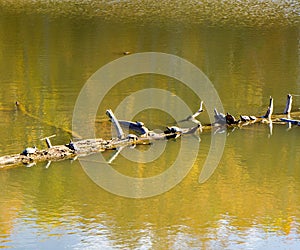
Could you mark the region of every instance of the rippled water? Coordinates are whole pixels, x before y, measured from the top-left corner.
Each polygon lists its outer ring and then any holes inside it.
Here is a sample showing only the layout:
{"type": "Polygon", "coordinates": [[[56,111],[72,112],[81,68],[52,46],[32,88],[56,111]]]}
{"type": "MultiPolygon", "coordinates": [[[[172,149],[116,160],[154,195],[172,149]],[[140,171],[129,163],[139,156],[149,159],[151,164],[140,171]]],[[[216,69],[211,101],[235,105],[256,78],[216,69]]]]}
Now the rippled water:
{"type": "MultiPolygon", "coordinates": [[[[54,134],[53,144],[63,144],[69,141],[70,135],[60,128],[71,128],[72,115],[77,96],[88,78],[103,65],[122,57],[125,50],[134,53],[150,51],[174,54],[190,61],[202,70],[209,78],[218,92],[225,109],[235,115],[244,114],[264,115],[270,94],[274,97],[274,110],[277,114],[283,111],[287,92],[294,94],[293,110],[297,111],[300,104],[299,29],[298,25],[299,3],[292,1],[245,1],[241,4],[237,1],[152,1],[146,6],[135,1],[87,2],[80,4],[63,1],[59,2],[1,1],[0,30],[0,139],[0,155],[20,152],[27,146],[36,145],[40,148],[46,147],[41,137],[54,134]],[[30,113],[42,119],[38,120],[23,114],[13,106],[16,100],[21,101],[30,113]]],[[[300,202],[299,198],[300,182],[300,154],[299,127],[294,127],[289,131],[285,125],[274,125],[271,136],[267,123],[226,131],[226,145],[221,162],[207,181],[200,184],[198,179],[209,150],[212,134],[202,133],[197,159],[187,176],[171,190],[159,196],[146,199],[130,199],[114,195],[97,186],[84,171],[78,160],[72,161],[53,162],[46,169],[46,162],[29,168],[24,166],[0,171],[0,247],[23,249],[52,249],[56,248],[87,249],[184,249],[188,248],[229,249],[297,249],[300,245],[300,202]]],[[[110,91],[97,112],[96,135],[106,138],[111,136],[110,124],[105,116],[105,109],[110,108],[115,109],[124,98],[140,89],[160,87],[182,98],[193,111],[199,108],[200,99],[180,81],[163,76],[145,74],[125,79],[110,91]]],[[[121,173],[136,177],[154,176],[167,169],[174,160],[180,147],[181,139],[167,142],[165,151],[158,159],[147,164],[140,164],[130,161],[120,154],[111,166],[121,173]]],[[[168,114],[154,110],[138,113],[135,118],[143,121],[152,129],[161,129],[175,121],[168,114]]],[[[204,123],[209,122],[208,115],[204,112],[199,118],[204,123]]],[[[198,138],[191,136],[185,139],[191,143],[197,142],[198,138]]],[[[109,159],[114,151],[102,153],[105,159],[109,159]]],[[[142,146],[137,149],[147,153],[148,146],[142,146]]],[[[162,99],[153,102],[172,102],[172,99],[162,99]]],[[[134,149],[125,149],[130,153],[134,149]]]]}
{"type": "Polygon", "coordinates": [[[73,1],[33,1],[29,0],[23,1],[11,1],[1,0],[0,4],[5,11],[12,12],[46,14],[53,18],[57,17],[80,18],[89,19],[99,17],[111,22],[122,22],[167,24],[178,23],[189,25],[194,24],[209,26],[263,27],[296,26],[299,24],[300,7],[299,1],[273,0],[238,0],[240,1],[230,0],[223,1],[215,0],[191,0],[187,1],[179,0],[174,1],[170,0],[162,1],[138,1],[134,0],[130,1],[124,0],[100,1],[89,0],[73,1]]]}

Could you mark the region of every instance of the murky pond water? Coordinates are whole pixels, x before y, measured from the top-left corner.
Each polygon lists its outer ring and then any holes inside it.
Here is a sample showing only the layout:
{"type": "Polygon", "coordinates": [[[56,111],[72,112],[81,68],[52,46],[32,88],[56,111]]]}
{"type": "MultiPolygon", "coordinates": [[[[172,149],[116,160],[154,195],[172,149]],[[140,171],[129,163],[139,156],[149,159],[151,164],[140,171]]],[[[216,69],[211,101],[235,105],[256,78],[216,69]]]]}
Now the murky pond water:
{"type": "MultiPolygon", "coordinates": [[[[195,136],[165,142],[158,142],[153,145],[127,149],[112,162],[112,168],[125,175],[136,177],[149,177],[158,175],[168,169],[175,160],[182,143],[199,145],[198,154],[192,167],[184,179],[169,191],[154,197],[142,199],[131,199],[115,195],[96,185],[89,177],[78,160],[72,161],[52,162],[50,167],[43,163],[30,167],[23,166],[0,171],[0,247],[24,249],[54,249],[58,248],[87,249],[111,248],[130,249],[185,249],[189,248],[230,249],[272,249],[276,248],[295,249],[300,248],[300,153],[299,126],[288,130],[285,125],[274,125],[272,135],[267,124],[258,124],[226,132],[226,144],[221,161],[208,179],[203,183],[199,183],[199,177],[209,151],[212,135],[207,132],[200,134],[201,141],[195,136]],[[151,147],[160,147],[162,143],[165,147],[162,155],[148,163],[141,163],[151,152],[151,147]],[[139,163],[126,159],[126,155],[135,156],[139,163]]],[[[107,10],[90,5],[85,18],[75,15],[80,7],[73,4],[66,16],[62,13],[55,15],[41,3],[33,15],[29,5],[12,7],[10,2],[2,1],[2,12],[0,16],[0,116],[0,156],[20,152],[27,146],[46,147],[41,138],[55,133],[52,144],[64,144],[72,137],[62,128],[71,129],[74,106],[81,89],[94,72],[109,62],[127,56],[122,53],[128,51],[135,53],[152,51],[172,54],[190,61],[207,75],[217,91],[225,110],[237,116],[241,114],[264,115],[270,94],[274,99],[274,111],[279,114],[285,108],[286,93],[294,94],[293,110],[298,111],[300,104],[300,31],[293,15],[299,15],[299,5],[295,2],[290,15],[287,8],[278,7],[271,17],[260,21],[271,25],[249,25],[257,7],[250,0],[249,18],[239,26],[231,14],[218,27],[218,15],[209,16],[208,2],[203,0],[203,18],[198,18],[197,8],[188,7],[182,3],[182,10],[195,10],[188,16],[173,6],[169,16],[164,8],[167,2],[154,15],[156,21],[150,20],[150,10],[156,9],[155,4],[143,12],[130,2],[121,1],[115,6],[112,0],[107,10]],[[20,101],[34,118],[24,114],[15,108],[15,101],[20,101]],[[129,10],[138,10],[134,12],[130,20],[129,10]],[[286,18],[282,14],[279,10],[285,10],[286,18]]],[[[139,90],[150,88],[161,88],[172,92],[174,97],[179,96],[193,112],[199,108],[200,98],[181,82],[165,75],[143,74],[124,79],[108,92],[98,109],[95,131],[97,137],[111,138],[110,124],[105,115],[105,110],[109,108],[115,110],[124,98],[139,90]]],[[[163,129],[167,125],[171,125],[175,121],[166,111],[144,110],[133,118],[141,120],[152,129],[163,129]]],[[[163,104],[175,101],[170,96],[158,100],[150,96],[145,102],[163,104]]],[[[209,122],[209,116],[205,112],[198,117],[204,124],[209,122]]],[[[108,160],[114,152],[104,152],[103,157],[108,160]]],[[[134,102],[123,110],[130,112],[134,109],[134,102]]],[[[111,179],[111,184],[118,187],[119,183],[111,179]]],[[[185,148],[184,155],[188,155],[189,147],[185,148]]],[[[103,169],[103,162],[99,162],[99,169],[103,169]]]]}

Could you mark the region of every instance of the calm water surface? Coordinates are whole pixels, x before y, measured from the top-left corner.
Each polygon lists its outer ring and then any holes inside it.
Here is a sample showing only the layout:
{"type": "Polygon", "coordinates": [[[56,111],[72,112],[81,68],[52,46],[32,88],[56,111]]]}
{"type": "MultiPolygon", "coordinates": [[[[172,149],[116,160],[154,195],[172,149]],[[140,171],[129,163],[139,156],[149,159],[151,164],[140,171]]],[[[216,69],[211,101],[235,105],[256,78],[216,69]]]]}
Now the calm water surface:
{"type": "MultiPolygon", "coordinates": [[[[288,131],[286,125],[275,125],[271,136],[268,125],[262,124],[227,132],[227,140],[222,160],[210,178],[203,184],[197,182],[209,149],[211,133],[202,133],[198,157],[191,170],[181,183],[162,195],[145,199],[130,199],[114,195],[97,186],[86,174],[78,161],[53,162],[47,169],[44,162],[30,168],[24,166],[0,171],[0,247],[22,249],[106,249],[116,248],[125,249],[206,249],[298,249],[300,245],[300,154],[299,127],[294,127],[288,131]]],[[[297,26],[280,26],[271,28],[221,27],[192,24],[148,23],[129,22],[125,23],[106,21],[96,17],[87,19],[56,17],[44,14],[32,15],[11,12],[0,15],[0,116],[0,155],[20,152],[27,146],[35,145],[41,148],[46,147],[40,138],[54,133],[53,145],[67,143],[71,136],[61,128],[71,128],[72,114],[76,99],[85,82],[101,66],[123,56],[123,51],[140,52],[152,51],[169,53],[185,58],[201,69],[209,78],[218,92],[225,109],[235,115],[244,114],[262,115],[265,111],[270,94],[275,98],[274,112],[283,112],[287,92],[294,94],[293,110],[297,111],[300,104],[300,64],[300,32],[297,26]],[[33,119],[16,110],[14,104],[16,100],[24,104],[27,110],[42,120],[33,119]]],[[[110,138],[110,125],[105,116],[105,109],[110,108],[114,109],[125,97],[138,90],[151,87],[158,87],[171,91],[182,98],[192,110],[198,110],[200,99],[180,82],[164,76],[150,75],[140,75],[124,80],[111,90],[99,108],[96,126],[97,137],[110,138]]],[[[120,155],[112,164],[114,169],[129,176],[144,177],[157,175],[167,169],[176,157],[180,144],[180,140],[167,142],[165,152],[153,162],[146,164],[135,163],[120,155]]],[[[142,120],[151,128],[163,129],[174,121],[167,113],[151,110],[142,112],[135,118],[142,120]]],[[[207,113],[200,116],[201,122],[209,122],[207,113]]],[[[103,158],[110,159],[112,152],[105,152],[103,158]]],[[[142,146],[137,149],[145,153],[148,146],[142,146]]],[[[199,140],[192,136],[186,140],[199,140]]],[[[155,100],[161,102],[170,100],[155,100]]]]}

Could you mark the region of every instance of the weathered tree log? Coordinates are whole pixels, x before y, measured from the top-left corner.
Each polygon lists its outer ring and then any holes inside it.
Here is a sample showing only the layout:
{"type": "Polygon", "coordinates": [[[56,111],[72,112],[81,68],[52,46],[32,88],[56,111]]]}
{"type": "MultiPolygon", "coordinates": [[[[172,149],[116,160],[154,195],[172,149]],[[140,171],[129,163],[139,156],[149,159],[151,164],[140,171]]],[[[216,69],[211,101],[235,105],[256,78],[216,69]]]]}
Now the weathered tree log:
{"type": "MultiPolygon", "coordinates": [[[[298,120],[287,118],[285,114],[273,114],[273,98],[270,98],[270,103],[267,111],[265,115],[250,121],[241,121],[235,124],[230,125],[226,124],[226,118],[224,124],[224,114],[218,113],[215,109],[215,118],[219,123],[216,122],[211,124],[203,125],[197,120],[195,118],[203,111],[201,102],[200,108],[196,113],[185,119],[195,122],[196,126],[189,128],[182,128],[175,126],[167,127],[167,131],[160,133],[155,133],[154,131],[150,131],[142,122],[137,122],[117,120],[112,111],[108,110],[106,113],[114,125],[117,131],[118,137],[109,140],[99,139],[86,139],[75,142],[71,142],[64,145],[52,146],[50,140],[51,136],[45,138],[48,149],[39,150],[37,149],[34,153],[9,155],[0,157],[0,169],[8,167],[23,165],[23,164],[28,165],[40,162],[49,161],[57,161],[67,159],[72,159],[79,156],[83,156],[102,151],[117,149],[119,150],[126,146],[148,144],[156,140],[161,140],[179,137],[183,135],[195,133],[197,130],[210,131],[214,128],[220,128],[228,126],[233,127],[241,127],[257,123],[268,123],[271,128],[275,124],[287,124],[285,123],[300,125],[300,120],[298,120]],[[129,135],[126,137],[121,127],[123,126],[132,131],[136,132],[138,136],[129,135]]],[[[295,112],[291,113],[291,100],[284,111],[299,117],[300,117],[300,112],[295,112]]],[[[75,134],[70,129],[71,134],[75,134]]],[[[22,108],[23,112],[27,111],[22,108]]]]}
{"type": "MultiPolygon", "coordinates": [[[[16,166],[24,164],[26,165],[46,161],[57,161],[65,159],[69,159],[73,158],[77,156],[83,156],[102,151],[115,149],[127,146],[134,145],[148,144],[152,141],[156,140],[160,140],[172,138],[179,135],[192,133],[196,131],[199,126],[198,124],[196,127],[190,128],[181,128],[177,131],[165,133],[156,133],[152,131],[147,134],[143,134],[134,140],[130,136],[126,137],[125,136],[121,127],[118,121],[115,117],[111,110],[108,110],[106,114],[108,115],[117,130],[118,138],[114,138],[110,140],[98,139],[86,139],[75,142],[71,142],[65,145],[52,146],[52,145],[49,139],[51,136],[45,138],[48,148],[49,149],[37,150],[33,153],[31,153],[24,155],[23,153],[5,156],[0,157],[0,169],[2,168],[16,166]]],[[[127,125],[134,122],[126,122],[127,125]]]]}

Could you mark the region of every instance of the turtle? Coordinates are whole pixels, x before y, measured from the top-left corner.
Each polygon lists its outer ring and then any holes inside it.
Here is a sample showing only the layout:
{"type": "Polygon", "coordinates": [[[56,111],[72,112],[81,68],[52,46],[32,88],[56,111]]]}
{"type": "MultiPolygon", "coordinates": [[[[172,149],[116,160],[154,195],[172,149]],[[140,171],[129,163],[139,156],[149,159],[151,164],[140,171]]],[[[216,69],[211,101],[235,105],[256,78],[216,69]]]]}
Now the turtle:
{"type": "Polygon", "coordinates": [[[143,122],[137,121],[135,122],[136,124],[140,129],[141,131],[141,136],[146,137],[144,136],[148,136],[149,130],[145,125],[143,122]]]}
{"type": "Polygon", "coordinates": [[[229,125],[236,124],[240,122],[240,120],[236,120],[235,117],[227,112],[226,117],[225,115],[226,123],[229,125]]]}
{"type": "Polygon", "coordinates": [[[37,151],[37,147],[35,146],[33,147],[29,147],[25,148],[23,152],[22,151],[21,155],[25,155],[26,156],[32,154],[33,154],[37,151]]]}
{"type": "Polygon", "coordinates": [[[74,151],[78,150],[77,149],[77,148],[74,144],[72,140],[70,140],[69,144],[65,144],[65,146],[74,151]]]}
{"type": "Polygon", "coordinates": [[[172,127],[166,127],[168,132],[171,133],[181,133],[182,131],[179,127],[175,126],[170,126],[172,127]]]}
{"type": "Polygon", "coordinates": [[[134,134],[129,134],[128,133],[127,138],[129,141],[133,141],[134,142],[138,140],[138,136],[137,136],[134,134]]]}
{"type": "Polygon", "coordinates": [[[166,127],[166,129],[168,129],[163,132],[168,135],[165,137],[168,139],[172,138],[176,138],[175,139],[179,137],[182,133],[182,129],[178,128],[180,127],[174,126],[170,126],[172,127],[166,127]],[[169,135],[170,134],[172,135],[169,135]]]}
{"type": "Polygon", "coordinates": [[[249,116],[244,115],[240,115],[241,121],[246,122],[250,121],[251,120],[249,116]]]}
{"type": "Polygon", "coordinates": [[[136,121],[136,125],[139,127],[143,127],[144,125],[144,123],[139,121],[136,121]]]}

